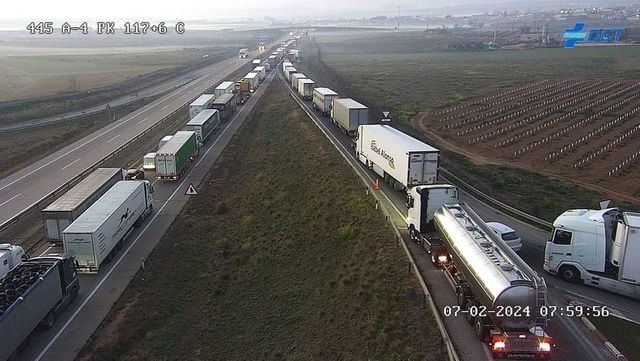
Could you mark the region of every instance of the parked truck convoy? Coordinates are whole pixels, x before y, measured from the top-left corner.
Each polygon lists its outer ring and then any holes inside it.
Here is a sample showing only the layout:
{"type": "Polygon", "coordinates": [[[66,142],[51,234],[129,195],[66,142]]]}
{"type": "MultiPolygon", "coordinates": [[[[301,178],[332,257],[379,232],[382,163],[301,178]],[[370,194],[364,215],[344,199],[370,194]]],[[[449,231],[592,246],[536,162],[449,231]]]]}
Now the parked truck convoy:
{"type": "Polygon", "coordinates": [[[215,95],[216,99],[225,94],[233,94],[233,92],[235,88],[235,83],[232,81],[224,81],[215,88],[213,94],[215,95]]]}
{"type": "Polygon", "coordinates": [[[355,144],[356,157],[364,164],[371,169],[398,190],[403,190],[417,185],[432,184],[437,182],[438,174],[439,150],[412,137],[388,125],[373,124],[375,125],[359,125],[355,144]]]}
{"type": "Polygon", "coordinates": [[[216,99],[211,105],[213,109],[217,109],[219,112],[221,121],[226,121],[232,118],[235,113],[237,107],[236,102],[235,96],[233,93],[229,94],[230,93],[225,93],[216,99]]]}
{"type": "Polygon", "coordinates": [[[334,124],[343,129],[345,133],[354,136],[360,125],[369,124],[369,113],[367,107],[350,98],[339,98],[333,100],[331,111],[331,118],[334,124]]]}
{"type": "Polygon", "coordinates": [[[297,88],[300,95],[304,100],[309,100],[311,99],[313,95],[313,91],[315,87],[315,83],[313,80],[304,78],[306,79],[299,79],[297,88]]]}
{"type": "Polygon", "coordinates": [[[192,131],[178,131],[172,138],[157,151],[155,160],[156,162],[156,179],[179,179],[186,171],[188,165],[199,152],[199,145],[197,139],[196,133],[192,131]]]}
{"type": "Polygon", "coordinates": [[[316,87],[313,91],[313,107],[318,110],[324,115],[328,115],[331,113],[331,109],[333,100],[337,98],[338,94],[334,91],[328,88],[324,87],[316,87]]]}
{"type": "Polygon", "coordinates": [[[149,181],[121,181],[117,183],[110,189],[77,219],[63,231],[63,242],[65,254],[74,257],[78,271],[86,273],[97,273],[101,265],[105,260],[109,260],[117,250],[121,248],[126,238],[135,226],[141,225],[147,215],[151,214],[153,209],[153,189],[149,181]]]}
{"type": "Polygon", "coordinates": [[[27,256],[24,250],[21,246],[5,243],[0,245],[0,278],[4,277],[9,271],[20,263],[26,260],[27,256]]]}
{"type": "Polygon", "coordinates": [[[14,268],[0,280],[0,296],[2,300],[0,304],[0,361],[4,361],[14,357],[32,332],[40,325],[45,328],[52,327],[56,317],[68,305],[75,300],[79,291],[79,282],[72,257],[47,257],[34,258],[20,264],[14,268]]]}
{"type": "Polygon", "coordinates": [[[126,172],[122,169],[118,168],[98,168],[59,198],[55,200],[41,212],[45,234],[45,238],[50,241],[58,242],[62,242],[62,232],[68,226],[115,184],[119,181],[123,180],[126,172]]]}
{"type": "Polygon", "coordinates": [[[189,119],[193,118],[199,113],[203,110],[210,108],[211,103],[215,98],[215,94],[202,94],[195,100],[189,105],[189,119]]]}
{"type": "Polygon", "coordinates": [[[220,117],[218,109],[204,109],[197,115],[187,122],[184,128],[185,131],[194,131],[196,134],[196,139],[200,145],[204,144],[212,133],[220,126],[220,117]]]}
{"type": "Polygon", "coordinates": [[[578,282],[635,298],[640,299],[640,231],[640,213],[623,212],[616,208],[599,210],[577,209],[566,211],[556,218],[551,240],[546,243],[543,269],[548,272],[555,274],[570,282],[578,282]]]}

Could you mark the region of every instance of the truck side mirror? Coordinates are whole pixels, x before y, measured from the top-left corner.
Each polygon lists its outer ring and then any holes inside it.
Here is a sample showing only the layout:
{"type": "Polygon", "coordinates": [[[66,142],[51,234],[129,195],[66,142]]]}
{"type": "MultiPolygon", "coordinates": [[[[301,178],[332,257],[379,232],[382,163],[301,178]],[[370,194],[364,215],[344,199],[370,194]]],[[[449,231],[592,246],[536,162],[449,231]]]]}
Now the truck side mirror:
{"type": "Polygon", "coordinates": [[[407,195],[406,204],[407,208],[412,208],[414,205],[414,199],[411,195],[407,195]]]}

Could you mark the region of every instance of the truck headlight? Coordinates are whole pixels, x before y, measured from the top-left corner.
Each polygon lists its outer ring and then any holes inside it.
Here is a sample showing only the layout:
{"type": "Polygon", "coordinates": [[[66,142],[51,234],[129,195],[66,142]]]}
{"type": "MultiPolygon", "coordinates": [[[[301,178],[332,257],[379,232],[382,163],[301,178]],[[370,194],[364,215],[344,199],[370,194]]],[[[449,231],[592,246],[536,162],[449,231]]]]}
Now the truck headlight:
{"type": "Polygon", "coordinates": [[[550,352],[551,348],[551,346],[549,342],[543,341],[544,342],[540,342],[539,347],[539,351],[542,352],[550,352]]]}
{"type": "Polygon", "coordinates": [[[445,255],[439,255],[438,258],[438,262],[442,264],[442,263],[446,263],[447,261],[447,256],[445,255]]]}
{"type": "Polygon", "coordinates": [[[505,349],[506,345],[504,341],[496,341],[493,345],[493,350],[501,350],[505,349]]]}

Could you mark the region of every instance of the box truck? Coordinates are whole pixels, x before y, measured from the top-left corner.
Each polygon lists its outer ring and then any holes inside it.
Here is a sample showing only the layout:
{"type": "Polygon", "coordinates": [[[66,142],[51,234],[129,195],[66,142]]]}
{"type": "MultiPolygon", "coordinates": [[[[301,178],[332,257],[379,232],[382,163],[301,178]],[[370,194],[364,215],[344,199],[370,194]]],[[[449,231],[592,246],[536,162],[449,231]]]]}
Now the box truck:
{"type": "Polygon", "coordinates": [[[26,260],[27,256],[24,250],[21,246],[6,243],[4,244],[0,244],[0,278],[4,277],[8,272],[23,261],[26,260]]]}
{"type": "Polygon", "coordinates": [[[551,239],[546,243],[543,269],[547,272],[558,275],[567,281],[582,283],[627,296],[640,299],[640,233],[640,213],[624,212],[615,207],[601,210],[577,209],[566,211],[556,218],[553,224],[554,228],[551,239]]]}
{"type": "Polygon", "coordinates": [[[200,112],[205,109],[210,108],[211,103],[215,98],[215,94],[202,94],[195,100],[189,105],[189,119],[193,118],[200,112]]]}
{"type": "Polygon", "coordinates": [[[335,100],[334,98],[331,109],[331,118],[333,123],[343,129],[347,135],[355,135],[359,125],[368,124],[369,122],[369,113],[367,107],[350,98],[340,98],[335,100]]]}
{"type": "Polygon", "coordinates": [[[415,186],[436,183],[438,178],[439,150],[412,137],[390,126],[389,125],[362,125],[358,127],[358,133],[356,141],[356,156],[360,161],[379,175],[388,183],[392,184],[395,189],[402,190],[415,186]]]}
{"type": "Polygon", "coordinates": [[[313,93],[313,107],[318,110],[324,115],[330,115],[333,100],[337,98],[338,94],[332,90],[323,86],[318,88],[314,88],[313,93]]]}
{"type": "Polygon", "coordinates": [[[63,231],[63,244],[65,254],[74,257],[78,271],[85,273],[97,273],[101,265],[105,260],[109,260],[118,249],[122,248],[124,241],[134,227],[140,226],[147,215],[151,214],[153,209],[153,189],[149,181],[121,181],[117,183],[110,189],[77,219],[63,231]]]}
{"type": "Polygon", "coordinates": [[[302,73],[298,73],[291,73],[290,78],[291,76],[290,82],[293,89],[297,91],[298,87],[298,83],[300,79],[306,79],[306,76],[302,73]]]}
{"type": "Polygon", "coordinates": [[[203,109],[200,113],[186,123],[184,130],[188,131],[192,131],[196,132],[197,140],[200,144],[204,144],[211,134],[218,128],[220,124],[220,120],[219,111],[216,109],[203,109]]]}
{"type": "Polygon", "coordinates": [[[17,358],[21,347],[38,326],[47,329],[52,327],[56,318],[64,308],[76,299],[79,291],[79,282],[74,263],[74,258],[69,256],[55,257],[46,256],[33,258],[14,267],[4,278],[0,279],[0,292],[3,296],[3,301],[0,305],[0,361],[17,358]]]}
{"type": "Polygon", "coordinates": [[[156,153],[154,152],[150,152],[152,153],[147,153],[143,158],[143,169],[146,170],[155,170],[155,161],[156,153]]]}
{"type": "Polygon", "coordinates": [[[254,72],[249,72],[243,79],[243,81],[247,83],[251,92],[255,91],[257,88],[259,84],[259,77],[258,73],[254,72]]]}
{"type": "Polygon", "coordinates": [[[212,103],[212,108],[218,110],[222,121],[226,121],[232,118],[235,113],[236,109],[236,100],[234,94],[223,94],[212,103]]]}
{"type": "Polygon", "coordinates": [[[303,99],[308,100],[312,98],[314,88],[316,83],[312,80],[310,79],[306,79],[302,78],[304,79],[299,79],[297,88],[300,95],[303,99]]]}
{"type": "Polygon", "coordinates": [[[119,181],[124,180],[126,171],[119,168],[98,168],[59,198],[55,200],[41,212],[45,234],[45,238],[50,241],[58,242],[62,242],[62,231],[77,218],[110,188],[119,181]]]}
{"type": "Polygon", "coordinates": [[[264,66],[258,66],[254,68],[253,71],[254,72],[258,73],[258,79],[261,83],[266,77],[266,67],[264,66]]]}
{"type": "Polygon", "coordinates": [[[216,99],[224,94],[233,94],[233,92],[235,88],[235,83],[232,81],[224,81],[214,89],[214,94],[216,99]]]}
{"type": "Polygon", "coordinates": [[[156,154],[156,179],[171,179],[175,180],[180,178],[186,171],[188,165],[197,155],[199,151],[199,146],[196,133],[193,131],[178,131],[169,142],[166,143],[156,154]]]}

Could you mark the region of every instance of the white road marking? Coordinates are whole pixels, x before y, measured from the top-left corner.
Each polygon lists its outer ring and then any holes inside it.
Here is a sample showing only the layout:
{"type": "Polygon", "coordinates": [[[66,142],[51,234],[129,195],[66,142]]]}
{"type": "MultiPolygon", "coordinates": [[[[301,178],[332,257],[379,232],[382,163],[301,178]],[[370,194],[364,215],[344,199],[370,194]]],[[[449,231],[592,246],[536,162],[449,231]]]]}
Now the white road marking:
{"type": "Polygon", "coordinates": [[[145,122],[147,119],[148,121],[148,117],[145,117],[145,118],[139,121],[138,120],[138,124],[145,122]]]}
{"type": "Polygon", "coordinates": [[[0,206],[2,206],[8,203],[14,199],[20,196],[22,194],[20,193],[19,193],[15,195],[2,203],[0,203],[0,206]]]}
{"type": "Polygon", "coordinates": [[[170,104],[169,104],[165,105],[165,106],[160,109],[163,110],[170,106],[170,104]]]}
{"type": "Polygon", "coordinates": [[[113,137],[107,141],[105,142],[108,143],[109,143],[114,140],[118,138],[119,136],[120,138],[120,134],[117,135],[113,137]]]}
{"type": "Polygon", "coordinates": [[[62,169],[65,169],[69,167],[80,160],[82,158],[79,158],[75,160],[63,167],[62,169]]]}
{"type": "Polygon", "coordinates": [[[228,130],[235,119],[239,116],[242,111],[247,109],[246,104],[241,110],[237,112],[233,119],[229,121],[224,129],[213,142],[211,142],[209,147],[178,185],[161,207],[153,216],[144,228],[121,255],[116,262],[103,277],[87,297],[65,323],[35,359],[34,361],[40,361],[58,339],[65,331],[95,294],[97,291],[118,266],[124,258],[137,243],[146,232],[167,205],[173,198],[179,190],[181,190],[186,181],[214,147],[217,142],[228,130]]]}

